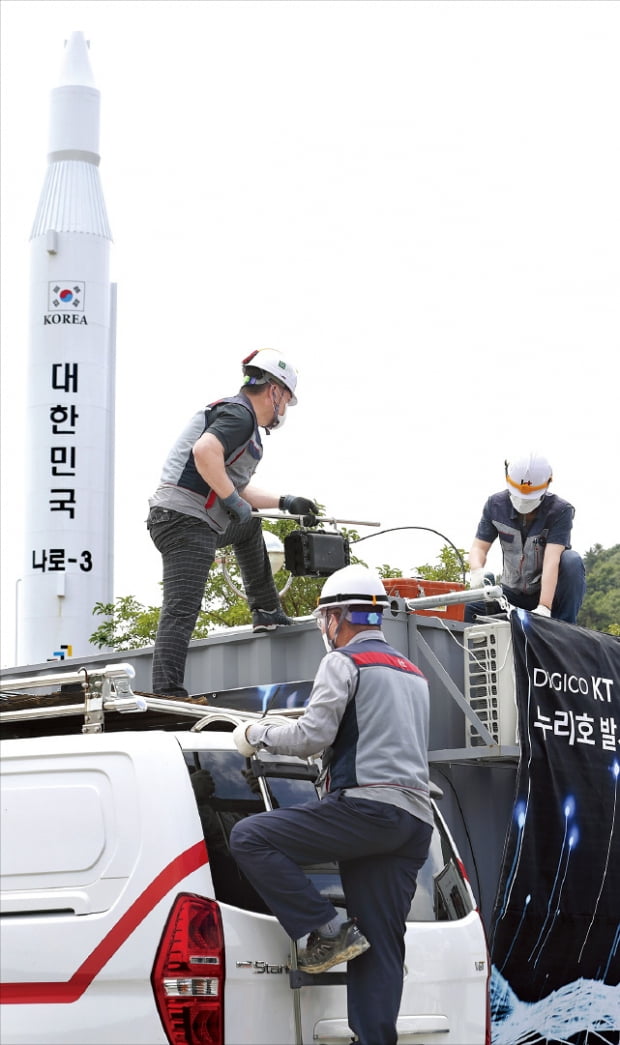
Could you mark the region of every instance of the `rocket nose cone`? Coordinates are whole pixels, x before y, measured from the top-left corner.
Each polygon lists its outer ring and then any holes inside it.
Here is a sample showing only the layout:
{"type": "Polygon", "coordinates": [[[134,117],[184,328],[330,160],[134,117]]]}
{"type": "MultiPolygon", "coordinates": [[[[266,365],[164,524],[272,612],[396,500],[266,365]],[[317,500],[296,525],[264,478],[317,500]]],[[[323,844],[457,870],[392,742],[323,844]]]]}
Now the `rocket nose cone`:
{"type": "Polygon", "coordinates": [[[89,58],[88,42],[82,32],[74,32],[65,43],[65,51],[59,86],[80,85],[94,87],[95,85],[89,58]]]}

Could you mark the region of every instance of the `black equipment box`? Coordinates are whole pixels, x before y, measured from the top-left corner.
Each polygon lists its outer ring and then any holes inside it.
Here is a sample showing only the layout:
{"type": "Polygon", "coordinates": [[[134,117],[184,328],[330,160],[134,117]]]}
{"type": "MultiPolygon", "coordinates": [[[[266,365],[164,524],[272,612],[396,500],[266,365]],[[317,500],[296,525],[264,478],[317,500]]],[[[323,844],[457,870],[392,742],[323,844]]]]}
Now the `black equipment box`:
{"type": "Polygon", "coordinates": [[[294,576],[327,576],[350,564],[349,541],[340,534],[306,530],[294,530],[284,538],[285,560],[285,568],[294,576]]]}

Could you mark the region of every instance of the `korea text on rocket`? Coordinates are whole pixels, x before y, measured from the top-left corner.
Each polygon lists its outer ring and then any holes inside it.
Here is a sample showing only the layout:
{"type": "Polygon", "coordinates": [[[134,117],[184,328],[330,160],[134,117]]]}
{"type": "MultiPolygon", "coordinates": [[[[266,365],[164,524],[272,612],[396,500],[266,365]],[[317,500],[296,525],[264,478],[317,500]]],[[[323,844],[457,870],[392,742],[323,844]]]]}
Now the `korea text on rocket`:
{"type": "Polygon", "coordinates": [[[94,604],[113,600],[113,503],[116,289],[110,282],[109,263],[111,236],[99,175],[99,92],[94,85],[87,42],[82,32],[75,32],[67,42],[59,86],[52,90],[48,166],[31,236],[31,275],[27,419],[28,441],[25,466],[26,490],[23,568],[17,595],[17,663],[32,663],[90,653],[89,637],[95,629],[94,604]]]}

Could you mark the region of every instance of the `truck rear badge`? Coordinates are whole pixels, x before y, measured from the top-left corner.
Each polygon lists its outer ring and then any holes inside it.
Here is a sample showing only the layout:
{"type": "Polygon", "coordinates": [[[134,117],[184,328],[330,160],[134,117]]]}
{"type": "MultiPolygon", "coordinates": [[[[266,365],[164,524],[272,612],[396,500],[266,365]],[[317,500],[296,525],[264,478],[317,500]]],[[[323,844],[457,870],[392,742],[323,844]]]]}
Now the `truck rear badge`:
{"type": "Polygon", "coordinates": [[[285,971],[285,967],[281,965],[271,965],[263,961],[236,961],[236,968],[250,969],[259,974],[283,974],[285,971]]]}

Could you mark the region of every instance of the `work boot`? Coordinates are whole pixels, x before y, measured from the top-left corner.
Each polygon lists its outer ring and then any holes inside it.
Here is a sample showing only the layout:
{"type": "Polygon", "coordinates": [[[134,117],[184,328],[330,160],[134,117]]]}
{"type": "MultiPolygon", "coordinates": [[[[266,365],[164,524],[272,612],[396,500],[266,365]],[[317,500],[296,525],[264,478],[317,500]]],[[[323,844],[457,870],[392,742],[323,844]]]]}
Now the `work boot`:
{"type": "Polygon", "coordinates": [[[338,934],[334,937],[327,937],[318,932],[313,932],[309,935],[306,949],[298,954],[298,966],[301,971],[311,974],[319,974],[338,964],[352,960],[360,955],[370,948],[370,943],[351,920],[344,922],[338,934]]]}
{"type": "Polygon", "coordinates": [[[153,694],[153,695],[170,698],[187,699],[189,695],[188,691],[183,687],[172,687],[168,688],[162,688],[153,694]]]}
{"type": "Polygon", "coordinates": [[[270,631],[280,627],[293,625],[295,623],[293,619],[285,615],[280,607],[272,611],[268,611],[261,609],[256,609],[252,610],[252,615],[253,631],[270,631]]]}

